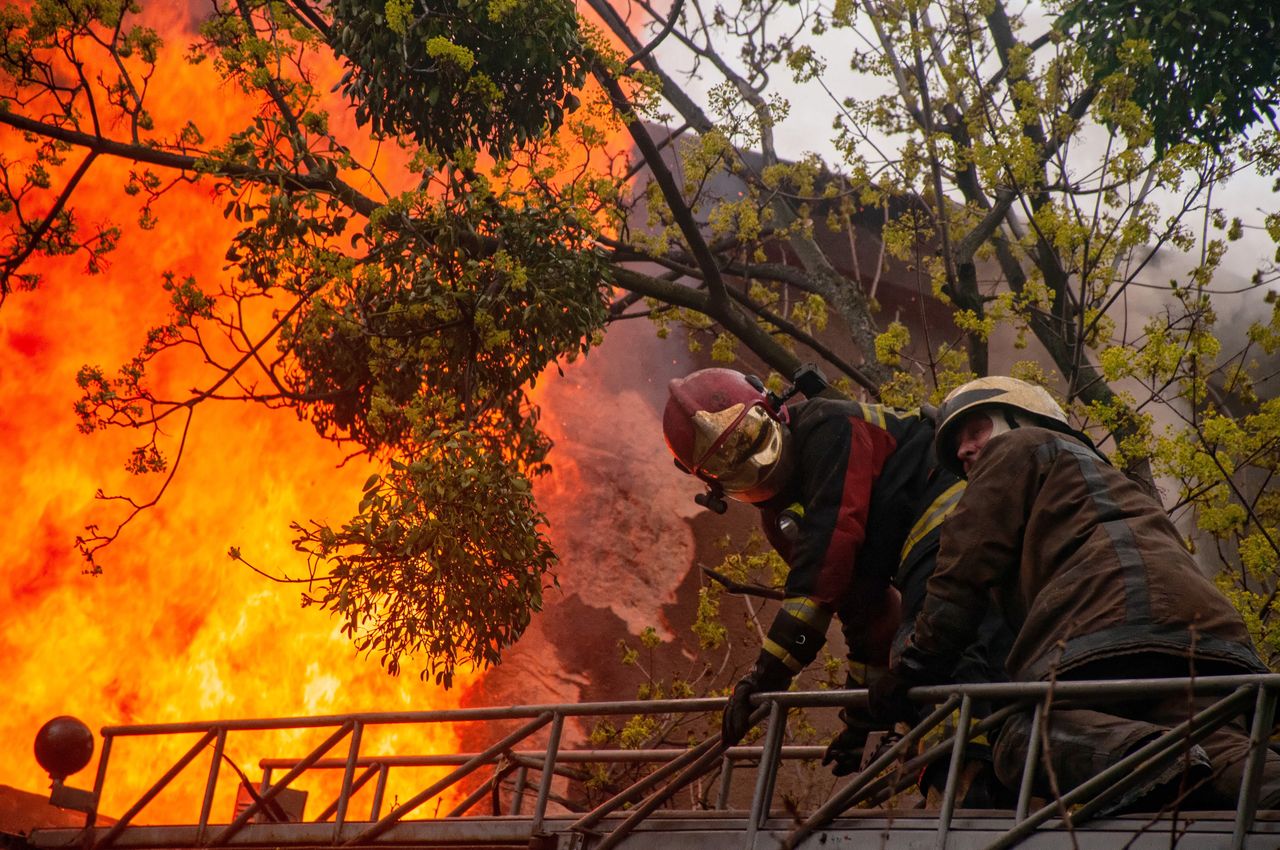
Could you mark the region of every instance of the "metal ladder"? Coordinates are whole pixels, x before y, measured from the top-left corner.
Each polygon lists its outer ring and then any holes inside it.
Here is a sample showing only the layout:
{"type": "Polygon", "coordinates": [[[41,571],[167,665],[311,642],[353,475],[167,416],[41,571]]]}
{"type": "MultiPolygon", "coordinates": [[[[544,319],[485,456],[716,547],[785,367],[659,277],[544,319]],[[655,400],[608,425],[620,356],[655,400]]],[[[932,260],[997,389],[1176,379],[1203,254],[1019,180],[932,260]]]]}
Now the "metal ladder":
{"type": "Polygon", "coordinates": [[[43,829],[3,839],[13,850],[119,850],[412,845],[422,848],[557,848],[561,850],[849,847],[1005,848],[1015,846],[1168,847],[1174,829],[1179,847],[1280,847],[1280,820],[1257,812],[1258,787],[1274,719],[1280,674],[1207,678],[943,686],[914,689],[912,699],[937,707],[861,771],[838,784],[812,811],[775,811],[774,799],[780,764],[820,758],[823,746],[784,745],[790,717],[798,710],[817,713],[865,704],[865,690],[759,694],[754,719],[765,724],[762,739],[750,746],[725,747],[716,734],[682,749],[580,749],[562,747],[566,721],[656,715],[708,720],[724,707],[724,698],[581,703],[104,727],[95,787],[86,796],[84,829],[43,829]],[[1033,806],[1032,780],[1038,760],[1040,713],[1048,698],[1097,701],[1190,692],[1217,697],[1211,705],[1061,798],[1033,806]],[[1236,811],[1096,819],[1106,804],[1167,764],[1221,725],[1251,712],[1252,743],[1236,811]],[[994,733],[1015,712],[1033,712],[1032,737],[1017,805],[1013,811],[956,811],[965,743],[977,734],[994,733]],[[332,731],[306,756],[262,759],[263,779],[248,805],[226,824],[211,817],[229,735],[300,728],[332,731]],[[97,808],[108,780],[112,748],[118,740],[195,734],[198,740],[148,787],[114,824],[97,824],[97,808]],[[362,740],[370,730],[407,724],[483,724],[487,730],[515,727],[475,753],[370,755],[361,751],[362,740]],[[152,800],[203,755],[209,756],[207,777],[189,823],[145,826],[138,819],[152,800]],[[582,776],[582,765],[632,764],[641,776],[587,811],[576,811],[554,789],[582,776]],[[341,771],[341,790],[316,816],[307,822],[270,822],[268,816],[301,776],[341,771]],[[950,762],[939,809],[885,809],[926,765],[950,762]],[[384,791],[391,772],[414,767],[452,768],[448,773],[388,808],[384,791]],[[677,793],[711,776],[719,782],[714,802],[680,810],[672,801],[677,793]],[[455,802],[444,816],[422,817],[423,805],[448,793],[455,802]],[[368,813],[357,815],[352,801],[372,782],[368,813]],[[926,735],[948,722],[949,738],[925,747],[926,735]],[[755,775],[746,806],[730,804],[744,797],[742,774],[755,775]],[[999,706],[985,717],[973,717],[975,699],[999,706]],[[502,791],[507,812],[479,810],[502,791]]]}

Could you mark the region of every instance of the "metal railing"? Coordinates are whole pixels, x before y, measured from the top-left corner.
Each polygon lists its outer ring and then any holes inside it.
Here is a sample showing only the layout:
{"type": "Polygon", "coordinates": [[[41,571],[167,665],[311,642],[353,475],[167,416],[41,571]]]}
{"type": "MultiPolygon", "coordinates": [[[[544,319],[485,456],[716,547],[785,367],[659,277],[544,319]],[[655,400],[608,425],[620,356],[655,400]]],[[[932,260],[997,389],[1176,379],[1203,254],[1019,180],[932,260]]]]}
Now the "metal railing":
{"type": "Polygon", "coordinates": [[[725,747],[717,734],[685,749],[570,749],[562,746],[566,721],[614,716],[715,714],[724,708],[724,698],[567,704],[106,727],[92,797],[96,809],[106,784],[113,745],[118,739],[197,734],[200,738],[110,826],[95,826],[96,811],[88,812],[84,831],[39,830],[27,839],[33,849],[75,845],[86,850],[126,847],[314,846],[320,844],[367,846],[411,840],[413,824],[452,824],[432,846],[455,846],[478,840],[479,821],[467,814],[509,777],[510,814],[485,839],[514,846],[538,846],[539,837],[555,833],[573,847],[608,850],[624,843],[679,791],[719,770],[717,801],[703,810],[684,812],[695,829],[700,820],[739,831],[737,846],[752,847],[763,831],[773,836],[768,846],[798,847],[810,835],[832,829],[854,809],[880,806],[911,785],[923,767],[950,759],[940,808],[933,812],[936,847],[945,847],[952,832],[965,745],[974,735],[993,733],[1015,712],[1033,712],[1024,776],[1015,811],[1002,813],[1003,829],[982,846],[1011,847],[1038,831],[1079,828],[1121,795],[1161,769],[1220,726],[1251,713],[1251,744],[1231,830],[1230,847],[1241,848],[1254,825],[1260,780],[1273,724],[1280,674],[1207,678],[940,686],[912,690],[911,699],[937,706],[926,718],[842,784],[818,807],[784,822],[771,815],[779,765],[786,759],[817,759],[822,746],[783,746],[792,710],[831,711],[846,705],[865,705],[866,691],[791,692],[757,695],[754,722],[766,724],[759,745],[725,747]],[[1048,699],[1092,702],[1183,693],[1219,698],[1090,780],[1033,810],[1033,781],[1042,744],[1040,715],[1048,699]],[[263,759],[264,780],[249,805],[226,824],[211,821],[228,736],[249,731],[332,729],[325,740],[303,757],[263,759]],[[460,722],[517,725],[484,749],[474,753],[372,756],[360,751],[365,732],[375,727],[460,722]],[[653,769],[586,812],[570,811],[552,791],[556,778],[582,778],[572,766],[590,763],[650,765],[653,769]],[[212,755],[195,823],[164,828],[136,825],[146,806],[205,751],[212,755]],[[338,796],[308,823],[274,824],[267,831],[254,821],[303,775],[316,771],[342,771],[338,796]],[[391,771],[423,766],[452,767],[448,773],[384,813],[384,793],[391,771]],[[414,811],[487,766],[494,774],[470,790],[443,818],[412,819],[414,811]],[[736,765],[755,765],[755,781],[745,819],[725,820],[736,765]],[[352,798],[372,781],[375,785],[367,820],[353,817],[352,798]],[[926,735],[946,723],[953,730],[945,740],[925,747],[926,735]],[[975,700],[998,706],[984,717],[974,717],[975,700]],[[526,794],[536,788],[530,813],[523,813],[526,794]]]}

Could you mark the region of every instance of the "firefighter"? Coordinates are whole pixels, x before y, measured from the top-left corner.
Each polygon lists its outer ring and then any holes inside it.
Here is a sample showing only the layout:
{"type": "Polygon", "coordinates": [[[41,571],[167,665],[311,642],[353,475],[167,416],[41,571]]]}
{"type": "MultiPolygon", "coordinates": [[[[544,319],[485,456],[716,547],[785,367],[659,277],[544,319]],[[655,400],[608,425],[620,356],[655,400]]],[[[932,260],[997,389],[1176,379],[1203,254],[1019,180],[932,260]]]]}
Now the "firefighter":
{"type": "MultiPolygon", "coordinates": [[[[847,686],[860,687],[886,669],[891,647],[902,620],[901,609],[914,610],[923,598],[924,581],[933,567],[940,523],[962,494],[963,482],[933,461],[933,423],[921,414],[820,396],[789,405],[767,391],[759,380],[733,370],[712,367],[672,381],[663,421],[664,435],[680,469],[705,481],[713,492],[699,501],[714,505],[721,495],[757,506],[767,538],[789,566],[784,599],[753,669],[735,687],[722,719],[723,741],[733,745],[747,733],[752,694],[787,689],[793,677],[817,657],[833,615],[839,617],[854,671],[847,686]]],[[[834,740],[824,760],[838,776],[858,768],[871,719],[845,710],[846,729],[834,740]]],[[[985,662],[985,652],[975,649],[958,675],[986,682],[999,666],[985,662]]]]}
{"type": "MultiPolygon", "coordinates": [[[[949,394],[939,412],[936,443],[939,462],[968,480],[968,487],[943,530],[937,565],[910,637],[887,675],[871,685],[871,713],[882,725],[900,719],[911,711],[904,694],[911,685],[943,682],[993,601],[1016,636],[1005,663],[1013,681],[1174,677],[1268,672],[1254,650],[1240,615],[1199,570],[1162,506],[1143,488],[1110,465],[1085,435],[1071,428],[1063,411],[1046,390],[1009,377],[989,377],[969,382],[949,394]]],[[[1217,698],[1180,695],[1052,710],[1044,750],[1061,789],[1075,787],[1217,698]]],[[[1203,785],[1193,803],[1235,806],[1250,735],[1239,717],[1190,750],[1191,777],[1183,777],[1183,759],[1111,803],[1111,810],[1146,810],[1173,803],[1184,782],[1203,785]]],[[[1013,716],[1001,731],[994,753],[997,776],[1010,788],[1018,788],[1031,729],[1029,712],[1013,716]]],[[[1266,808],[1280,803],[1280,757],[1268,751],[1259,801],[1266,808]]]]}

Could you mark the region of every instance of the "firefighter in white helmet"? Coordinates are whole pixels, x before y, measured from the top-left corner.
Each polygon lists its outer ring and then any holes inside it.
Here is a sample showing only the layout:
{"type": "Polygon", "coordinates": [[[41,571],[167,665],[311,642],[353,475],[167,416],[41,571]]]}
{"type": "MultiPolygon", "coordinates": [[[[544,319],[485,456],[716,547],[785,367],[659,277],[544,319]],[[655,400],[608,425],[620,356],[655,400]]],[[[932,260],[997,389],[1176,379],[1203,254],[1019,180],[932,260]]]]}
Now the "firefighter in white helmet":
{"type": "MultiPolygon", "coordinates": [[[[936,443],[939,462],[965,476],[969,485],[942,531],[937,565],[910,637],[886,676],[872,684],[871,713],[886,725],[911,714],[905,691],[913,685],[943,682],[993,604],[1016,635],[1005,665],[1013,681],[1171,677],[1265,672],[1238,612],[1199,570],[1162,506],[1138,485],[1108,463],[1086,436],[1071,427],[1063,410],[1044,389],[1009,377],[989,377],[969,382],[949,394],[939,412],[936,443]]],[[[1053,708],[1045,750],[1062,790],[1080,784],[1214,700],[1181,694],[1097,706],[1053,708]]],[[[1111,807],[1143,810],[1164,805],[1184,781],[1183,766],[1191,767],[1191,785],[1204,784],[1191,803],[1234,807],[1250,738],[1240,719],[1214,732],[1161,774],[1149,777],[1111,807]]],[[[1009,787],[1018,788],[1030,735],[1030,714],[1015,714],[1004,727],[995,746],[996,773],[1009,787]]],[[[1260,801],[1267,808],[1280,803],[1280,755],[1267,751],[1260,801]]],[[[1040,793],[1050,791],[1043,774],[1038,779],[1040,793]]]]}

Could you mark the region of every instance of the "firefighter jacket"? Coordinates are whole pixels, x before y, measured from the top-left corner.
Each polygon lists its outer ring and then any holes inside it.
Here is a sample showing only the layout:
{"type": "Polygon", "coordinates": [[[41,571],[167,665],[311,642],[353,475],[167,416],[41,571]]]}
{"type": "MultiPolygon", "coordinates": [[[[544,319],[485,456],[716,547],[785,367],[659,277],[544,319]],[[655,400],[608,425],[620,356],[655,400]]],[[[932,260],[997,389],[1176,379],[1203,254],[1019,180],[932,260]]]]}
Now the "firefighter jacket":
{"type": "Polygon", "coordinates": [[[916,573],[923,562],[931,570],[941,521],[958,500],[964,483],[936,465],[933,452],[934,425],[917,411],[905,412],[844,400],[816,398],[791,406],[789,423],[797,466],[785,491],[760,507],[765,533],[790,567],[785,588],[786,598],[769,631],[759,663],[777,671],[772,681],[788,680],[814,660],[824,643],[832,614],[839,614],[852,660],[884,666],[900,619],[899,596],[890,585],[896,576],[916,573]],[[789,520],[791,534],[783,529],[789,520]]]}
{"type": "Polygon", "coordinates": [[[969,643],[993,597],[1016,635],[1005,665],[1012,680],[1043,680],[1089,663],[1137,653],[1196,660],[1196,672],[1265,672],[1237,611],[1201,573],[1163,507],[1076,437],[1038,427],[1023,427],[992,437],[970,472],[967,489],[942,532],[938,562],[912,636],[895,667],[904,678],[918,682],[945,679],[953,661],[969,643]]]}

